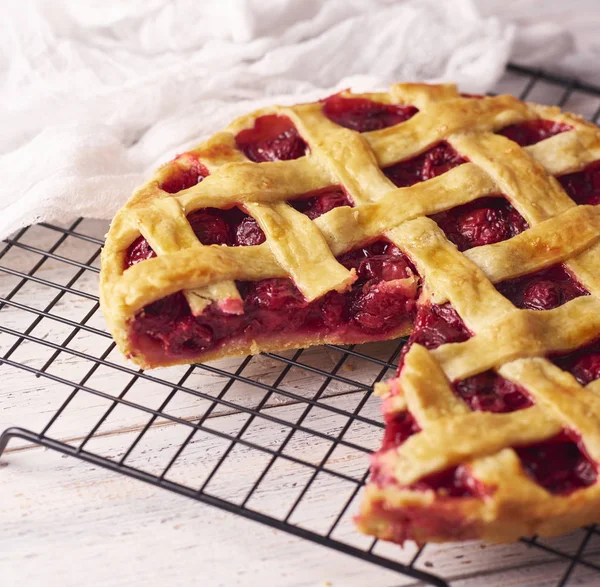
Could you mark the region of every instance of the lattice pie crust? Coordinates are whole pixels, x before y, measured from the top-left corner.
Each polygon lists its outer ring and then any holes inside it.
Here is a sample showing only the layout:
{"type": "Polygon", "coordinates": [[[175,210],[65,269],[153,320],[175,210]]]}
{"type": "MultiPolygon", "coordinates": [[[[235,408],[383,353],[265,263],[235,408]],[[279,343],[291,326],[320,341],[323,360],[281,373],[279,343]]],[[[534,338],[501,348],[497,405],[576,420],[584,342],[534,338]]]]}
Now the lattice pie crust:
{"type": "MultiPolygon", "coordinates": [[[[595,469],[600,459],[600,379],[584,385],[552,359],[592,344],[600,335],[600,207],[577,204],[555,177],[581,172],[600,159],[600,133],[595,126],[557,109],[519,101],[512,96],[481,97],[461,96],[452,85],[397,84],[387,93],[356,95],[344,93],[341,98],[414,106],[419,111],[398,124],[362,133],[339,125],[324,113],[322,102],[264,109],[241,118],[192,151],[159,169],[114,218],[102,255],[101,305],[111,331],[122,352],[144,366],[214,359],[224,355],[303,346],[324,342],[357,342],[376,339],[377,334],[345,337],[333,331],[239,337],[216,347],[180,356],[166,355],[159,346],[143,345],[132,336],[132,324],[148,305],[182,290],[193,316],[200,316],[210,307],[239,314],[243,301],[237,283],[289,277],[307,302],[350,289],[358,274],[335,258],[381,237],[392,243],[409,258],[419,277],[419,308],[450,306],[469,333],[467,340],[428,345],[415,340],[402,358],[398,378],[379,387],[388,427],[408,415],[415,422],[411,433],[391,440],[374,456],[373,473],[358,521],[361,530],[389,540],[447,540],[481,538],[500,542],[531,534],[556,534],[600,519],[600,489],[595,477],[582,485],[544,487],[523,464],[522,451],[566,434],[595,469]],[[459,251],[432,216],[502,193],[525,222],[525,230],[505,240],[459,251]],[[185,217],[200,208],[226,209],[236,204],[257,221],[267,240],[255,246],[202,245],[185,217]],[[522,308],[499,291],[500,285],[558,264],[587,292],[548,310],[522,308]],[[271,115],[288,118],[308,147],[305,155],[292,160],[251,162],[236,138],[262,118],[271,115]],[[489,371],[516,386],[528,402],[521,409],[477,410],[456,392],[456,383],[489,371]],[[399,188],[381,170],[424,154],[443,141],[467,161],[435,177],[399,188]],[[341,185],[354,206],[337,206],[312,220],[289,204],[295,197],[341,185]],[[543,119],[559,125],[563,131],[525,147],[498,132],[506,127],[543,119]],[[199,163],[209,173],[200,183],[171,194],[162,188],[173,173],[199,163]],[[157,256],[127,267],[127,252],[141,234],[157,256]],[[453,480],[430,481],[432,477],[450,471],[453,480]],[[456,468],[462,476],[457,493],[456,468]]],[[[407,320],[378,338],[389,338],[409,333],[414,314],[407,313],[407,320]]]]}

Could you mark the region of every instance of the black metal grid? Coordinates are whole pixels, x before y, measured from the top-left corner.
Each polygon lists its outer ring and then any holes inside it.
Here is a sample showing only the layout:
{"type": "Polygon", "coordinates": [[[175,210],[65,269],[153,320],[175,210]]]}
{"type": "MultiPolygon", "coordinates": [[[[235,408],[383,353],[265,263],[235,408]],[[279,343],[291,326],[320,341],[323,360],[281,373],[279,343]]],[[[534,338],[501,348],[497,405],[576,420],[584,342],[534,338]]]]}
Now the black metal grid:
{"type": "MultiPolygon", "coordinates": [[[[327,350],[334,359],[325,367],[312,363],[308,350],[262,356],[276,366],[272,381],[248,373],[255,358],[247,357],[232,364],[192,365],[181,370],[175,382],[156,373],[146,373],[118,360],[114,344],[100,322],[93,326],[99,307],[95,290],[102,239],[89,232],[81,218],[67,227],[42,224],[47,236],[44,246],[27,242],[32,227],[23,229],[5,241],[0,253],[0,276],[12,280],[10,290],[0,298],[0,333],[11,341],[0,359],[0,365],[29,373],[64,391],[66,396],[39,432],[17,427],[6,429],[0,438],[0,456],[12,438],[34,443],[197,500],[394,571],[432,585],[447,585],[447,581],[420,565],[425,547],[416,548],[401,560],[388,549],[381,553],[376,539],[359,545],[335,532],[347,517],[367,477],[367,454],[376,446],[383,427],[372,408],[370,391],[374,383],[390,373],[404,341],[376,348],[328,345],[327,350]],[[186,433],[160,472],[151,472],[128,462],[138,446],[157,422],[182,426],[186,433]],[[287,466],[301,466],[304,472],[302,488],[291,498],[287,511],[271,515],[253,506],[253,499],[281,461],[287,466]],[[200,484],[193,486],[170,479],[171,472],[198,434],[219,440],[223,448],[200,484]],[[325,528],[311,529],[294,518],[321,477],[345,484],[348,491],[340,493],[339,504],[325,528]],[[111,415],[120,408],[129,408],[147,419],[116,459],[90,447],[111,415]],[[75,440],[59,439],[53,429],[67,409],[82,395],[105,399],[105,406],[86,433],[75,440]],[[262,459],[249,483],[235,499],[212,488],[213,481],[235,456],[236,449],[260,453],[262,459]],[[169,409],[171,403],[181,393],[204,403],[203,415],[193,421],[176,415],[169,409]],[[155,407],[127,397],[139,382],[165,389],[163,400],[155,407]],[[298,434],[326,448],[314,458],[294,455],[289,449],[298,434]],[[104,391],[93,383],[100,369],[120,374],[125,382],[119,390],[104,391]],[[28,272],[2,264],[2,260],[15,250],[25,251],[35,260],[28,272]],[[49,355],[41,367],[21,358],[18,350],[29,343],[43,348],[49,355]],[[308,374],[317,382],[308,395],[285,383],[291,372],[308,374]],[[277,426],[281,432],[277,447],[250,433],[254,424],[277,426]],[[57,310],[71,299],[87,300],[86,313],[77,321],[57,310]],[[358,456],[359,465],[349,472],[336,467],[332,458],[338,449],[358,456]],[[55,372],[52,368],[60,357],[85,366],[82,377],[55,372]],[[241,415],[241,424],[230,431],[213,425],[217,413],[241,415]],[[190,382],[199,371],[214,376],[220,387],[210,392],[190,382]],[[56,342],[35,332],[46,319],[66,334],[56,342]],[[89,257],[61,252],[67,240],[89,247],[89,257]],[[238,384],[254,390],[253,402],[240,401],[231,390],[238,384]],[[317,412],[338,422],[333,428],[320,429],[310,418],[317,412]],[[31,316],[26,327],[11,328],[10,311],[31,316]],[[26,291],[31,284],[45,293],[41,307],[27,298],[26,291]],[[356,426],[373,431],[374,442],[366,442],[352,432],[356,426]],[[75,343],[80,335],[96,341],[97,354],[75,343]],[[292,418],[280,414],[276,408],[292,406],[296,411],[292,418]],[[335,399],[353,400],[353,408],[337,406],[335,399]],[[353,361],[362,367],[348,374],[347,366],[353,361]],[[50,262],[60,273],[44,271],[50,262]],[[62,267],[70,269],[63,280],[62,267]]],[[[577,97],[598,98],[598,105],[587,116],[595,122],[600,115],[600,88],[579,81],[511,65],[506,73],[511,84],[521,84],[520,97],[537,100],[534,94],[541,84],[555,93],[554,103],[577,110],[577,97]]],[[[540,562],[528,561],[530,565],[566,560],[556,585],[566,585],[577,567],[600,572],[600,565],[591,561],[583,551],[600,532],[595,526],[580,530],[576,543],[556,545],[530,537],[521,543],[540,552],[540,562]]]]}

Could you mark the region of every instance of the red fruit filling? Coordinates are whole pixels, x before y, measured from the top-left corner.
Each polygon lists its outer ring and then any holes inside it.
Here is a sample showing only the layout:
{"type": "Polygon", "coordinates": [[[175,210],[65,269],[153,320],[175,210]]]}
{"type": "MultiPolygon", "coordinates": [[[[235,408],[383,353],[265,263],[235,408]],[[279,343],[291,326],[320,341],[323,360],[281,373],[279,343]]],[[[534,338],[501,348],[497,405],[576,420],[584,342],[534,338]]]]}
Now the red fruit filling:
{"type": "Polygon", "coordinates": [[[387,281],[404,278],[416,272],[412,264],[394,244],[385,240],[378,240],[370,244],[346,253],[338,257],[338,261],[347,268],[356,270],[358,277],[357,283],[362,283],[373,278],[379,278],[387,281]]]}
{"type": "Polygon", "coordinates": [[[472,335],[458,314],[449,303],[439,305],[431,304],[419,306],[416,316],[414,329],[403,349],[403,357],[413,343],[418,343],[431,350],[443,344],[455,342],[462,342],[468,340],[472,335]]]}
{"type": "Polygon", "coordinates": [[[306,194],[300,199],[289,202],[292,207],[301,212],[313,220],[335,208],[341,206],[353,206],[353,204],[344,190],[341,186],[331,186],[306,194]]]}
{"type": "Polygon", "coordinates": [[[579,489],[587,487],[595,483],[597,476],[596,466],[587,456],[580,440],[572,437],[566,430],[556,436],[543,442],[524,447],[514,448],[527,475],[552,494],[567,494],[579,489]]]}
{"type": "Polygon", "coordinates": [[[496,285],[497,290],[520,309],[547,310],[556,308],[577,297],[590,294],[585,288],[575,280],[571,274],[561,265],[556,265],[549,268],[518,278],[502,282],[496,285]]]}
{"type": "Polygon", "coordinates": [[[417,113],[418,109],[413,106],[385,104],[362,98],[346,98],[338,93],[323,100],[323,112],[330,120],[343,127],[360,132],[365,132],[383,129],[403,122],[417,113]]]}
{"type": "Polygon", "coordinates": [[[351,323],[362,331],[374,335],[395,329],[405,322],[407,317],[413,314],[417,292],[416,282],[414,280],[407,284],[404,280],[417,275],[416,271],[410,262],[395,245],[386,241],[376,241],[370,245],[347,253],[338,258],[339,262],[349,269],[355,268],[358,277],[351,291],[346,296],[351,323]]]}
{"type": "Polygon", "coordinates": [[[522,232],[528,228],[528,224],[515,208],[503,197],[494,196],[481,198],[447,211],[436,214],[431,217],[440,227],[451,241],[462,251],[475,247],[499,242],[510,238],[522,232]]]}
{"type": "Polygon", "coordinates": [[[561,176],[558,180],[568,194],[577,204],[584,205],[596,205],[600,203],[600,161],[590,165],[582,171],[561,176]]]}
{"type": "Polygon", "coordinates": [[[407,187],[426,180],[434,178],[463,163],[468,161],[460,155],[447,143],[443,141],[424,153],[409,160],[400,162],[383,169],[383,173],[398,187],[407,187]]]}
{"type": "Polygon", "coordinates": [[[349,310],[353,323],[363,331],[375,335],[390,330],[395,327],[399,327],[409,313],[410,306],[407,307],[407,302],[413,299],[407,300],[404,285],[392,282],[380,281],[366,284],[358,291],[350,302],[349,310]]]}
{"type": "MultiPolygon", "coordinates": [[[[236,207],[226,210],[211,208],[203,208],[190,213],[187,218],[198,240],[205,245],[249,246],[260,244],[265,241],[265,235],[255,219],[236,207]]],[[[138,237],[129,248],[126,255],[126,268],[139,262],[157,256],[144,237],[138,237]]]]}
{"type": "Polygon", "coordinates": [[[453,389],[456,394],[467,403],[472,410],[499,413],[511,412],[530,407],[533,403],[522,387],[504,378],[493,371],[489,370],[483,373],[453,383],[453,389]]]}
{"type": "Polygon", "coordinates": [[[410,489],[423,491],[430,490],[434,490],[442,497],[460,498],[463,497],[483,497],[490,494],[490,489],[472,476],[466,467],[462,466],[453,467],[424,477],[417,482],[409,486],[410,489]]]}
{"type": "Polygon", "coordinates": [[[498,132],[523,147],[531,145],[558,134],[573,129],[570,125],[549,120],[532,120],[508,126],[498,132]]]}
{"type": "Polygon", "coordinates": [[[147,241],[143,236],[140,236],[130,245],[126,253],[125,264],[126,268],[130,267],[144,260],[156,257],[156,254],[147,241]]]}
{"type": "Polygon", "coordinates": [[[563,355],[552,358],[553,363],[572,374],[580,384],[585,385],[600,378],[600,340],[597,340],[592,343],[584,347],[563,355]]]}
{"type": "MultiPolygon", "coordinates": [[[[376,340],[405,324],[414,311],[417,290],[416,273],[409,260],[393,244],[386,241],[379,241],[341,256],[338,260],[346,267],[356,269],[357,279],[350,291],[343,293],[333,291],[308,304],[290,279],[267,279],[256,282],[238,282],[238,288],[243,299],[243,314],[235,315],[225,313],[214,303],[200,315],[193,318],[181,292],[145,307],[135,318],[132,326],[133,336],[143,337],[140,343],[157,343],[167,355],[192,354],[212,348],[234,337],[253,339],[260,335],[281,333],[327,335],[337,331],[344,340],[376,340]]],[[[213,240],[228,238],[235,244],[236,232],[222,233],[222,224],[212,216],[207,221],[205,216],[214,214],[210,209],[203,209],[200,216],[202,229],[218,227],[210,235],[213,240]]],[[[237,213],[233,211],[218,211],[223,215],[237,213]]],[[[242,226],[246,216],[237,226],[242,226]]]]}
{"type": "Polygon", "coordinates": [[[160,342],[166,353],[173,355],[178,355],[199,350],[213,341],[213,331],[202,324],[195,321],[191,314],[186,300],[182,293],[178,292],[146,306],[136,317],[132,325],[134,333],[142,333],[156,341],[160,342]]]}
{"type": "Polygon", "coordinates": [[[189,188],[199,183],[210,174],[208,171],[198,160],[196,156],[190,153],[185,153],[178,156],[174,160],[177,164],[172,166],[168,176],[160,185],[161,189],[169,193],[175,193],[189,188]]]}
{"type": "Polygon", "coordinates": [[[213,208],[206,208],[197,210],[189,214],[187,218],[192,229],[200,242],[205,245],[226,245],[231,246],[233,242],[228,216],[234,215],[239,211],[238,209],[224,210],[213,208]]]}
{"type": "Polygon", "coordinates": [[[410,412],[404,412],[385,414],[385,428],[384,437],[382,442],[381,451],[386,451],[389,449],[398,447],[402,444],[411,436],[422,430],[410,412]]]}
{"type": "Polygon", "coordinates": [[[258,163],[272,161],[296,159],[305,155],[308,147],[289,118],[284,116],[274,115],[266,115],[256,119],[254,128],[244,130],[237,134],[236,139],[237,146],[251,160],[258,163]]]}
{"type": "Polygon", "coordinates": [[[462,342],[468,340],[472,335],[458,314],[449,303],[439,305],[433,304],[426,304],[418,306],[413,330],[407,342],[402,349],[397,372],[398,376],[403,366],[405,356],[414,342],[430,350],[434,349],[443,344],[455,342],[462,342]]]}
{"type": "Polygon", "coordinates": [[[266,237],[255,218],[246,215],[235,228],[235,240],[234,244],[238,246],[253,246],[262,244],[266,239],[266,237]]]}

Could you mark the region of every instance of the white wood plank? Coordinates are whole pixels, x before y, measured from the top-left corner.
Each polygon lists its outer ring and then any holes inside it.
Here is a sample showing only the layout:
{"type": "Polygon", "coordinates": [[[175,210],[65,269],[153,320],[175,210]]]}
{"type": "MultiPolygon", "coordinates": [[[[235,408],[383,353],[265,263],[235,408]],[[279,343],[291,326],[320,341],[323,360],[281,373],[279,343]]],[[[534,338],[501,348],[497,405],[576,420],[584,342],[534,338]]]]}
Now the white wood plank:
{"type": "Polygon", "coordinates": [[[229,587],[250,585],[311,587],[327,585],[362,586],[370,582],[389,587],[408,583],[390,572],[199,503],[92,466],[39,449],[10,455],[2,469],[2,498],[0,509],[3,530],[0,539],[0,574],[5,587],[54,585],[68,587],[89,584],[116,587],[135,585],[186,585],[193,584],[229,587]]]}

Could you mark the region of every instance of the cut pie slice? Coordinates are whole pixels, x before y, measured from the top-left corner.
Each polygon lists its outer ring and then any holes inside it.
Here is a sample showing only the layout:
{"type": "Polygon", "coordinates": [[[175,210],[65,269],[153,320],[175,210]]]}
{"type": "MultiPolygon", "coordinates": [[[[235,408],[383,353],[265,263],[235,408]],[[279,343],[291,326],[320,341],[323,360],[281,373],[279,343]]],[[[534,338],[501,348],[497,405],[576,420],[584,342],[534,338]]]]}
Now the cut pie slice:
{"type": "Polygon", "coordinates": [[[510,208],[486,197],[485,213],[469,204],[434,216],[410,220],[394,230],[395,243],[413,262],[425,285],[417,303],[415,328],[403,350],[396,378],[379,386],[386,426],[382,447],[372,458],[371,474],[357,521],[360,530],[390,541],[436,542],[478,539],[504,543],[528,535],[557,535],[600,520],[600,486],[597,481],[600,453],[600,215],[600,168],[594,161],[600,158],[600,132],[593,126],[571,118],[568,131],[552,132],[567,119],[546,114],[550,122],[532,121],[504,129],[501,135],[464,135],[450,140],[457,150],[486,173],[510,202],[510,208]],[[490,226],[508,237],[493,244],[483,242],[489,233],[471,226],[481,215],[497,219],[490,226]],[[477,246],[472,248],[464,241],[465,231],[456,230],[457,217],[477,246]]]}

